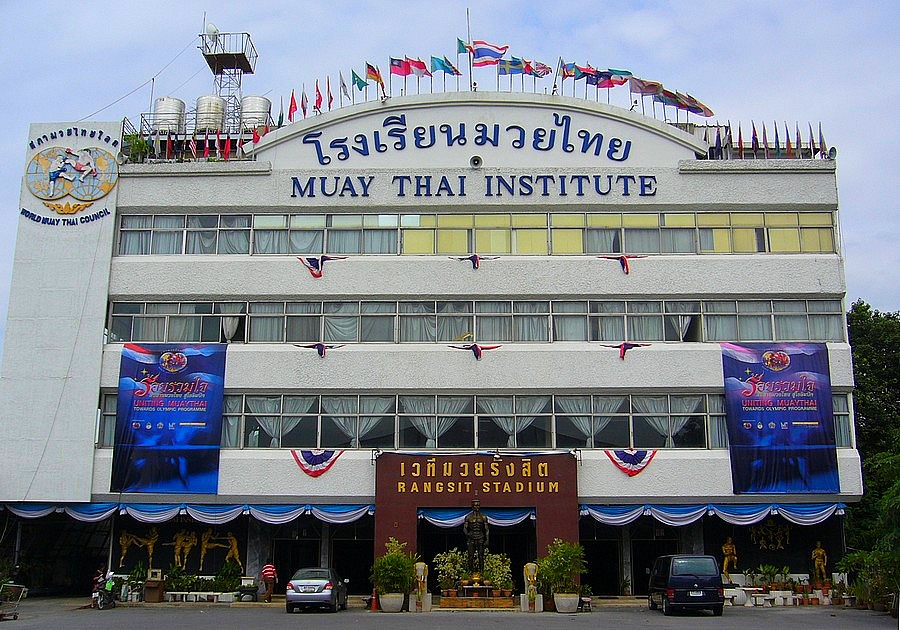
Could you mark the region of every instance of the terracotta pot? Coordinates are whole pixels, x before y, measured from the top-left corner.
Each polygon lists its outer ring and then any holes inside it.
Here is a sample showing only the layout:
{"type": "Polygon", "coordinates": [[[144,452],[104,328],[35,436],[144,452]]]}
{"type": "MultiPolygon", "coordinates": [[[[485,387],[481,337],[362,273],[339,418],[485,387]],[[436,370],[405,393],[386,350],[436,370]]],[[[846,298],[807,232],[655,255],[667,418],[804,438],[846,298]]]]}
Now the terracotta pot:
{"type": "Polygon", "coordinates": [[[457,597],[457,589],[445,589],[442,591],[442,595],[446,597],[453,597],[453,598],[457,597]]]}

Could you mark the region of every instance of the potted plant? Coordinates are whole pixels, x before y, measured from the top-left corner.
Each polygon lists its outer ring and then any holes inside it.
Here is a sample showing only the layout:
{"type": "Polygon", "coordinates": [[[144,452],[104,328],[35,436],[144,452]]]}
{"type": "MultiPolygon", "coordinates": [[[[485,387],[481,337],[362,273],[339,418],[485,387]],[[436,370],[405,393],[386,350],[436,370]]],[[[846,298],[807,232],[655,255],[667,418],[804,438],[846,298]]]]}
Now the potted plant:
{"type": "Polygon", "coordinates": [[[465,569],[466,558],[462,551],[455,547],[451,549],[434,555],[433,564],[434,568],[437,573],[438,582],[443,596],[452,597],[456,597],[457,593],[458,584],[465,569]]]}
{"type": "Polygon", "coordinates": [[[404,598],[412,589],[415,582],[415,564],[418,560],[417,554],[405,552],[406,542],[400,542],[391,536],[385,546],[387,552],[375,559],[372,569],[371,579],[377,591],[381,610],[385,612],[400,612],[403,608],[404,598]]]}
{"type": "Polygon", "coordinates": [[[541,581],[550,591],[557,612],[564,613],[572,613],[576,612],[580,598],[579,593],[579,585],[580,575],[586,571],[587,564],[584,555],[584,548],[579,544],[557,539],[547,546],[547,555],[539,559],[539,567],[538,576],[541,581]]]}
{"type": "Polygon", "coordinates": [[[757,570],[762,581],[763,588],[768,591],[772,590],[776,590],[774,583],[779,570],[776,566],[769,564],[761,564],[757,570]]]}
{"type": "Polygon", "coordinates": [[[142,598],[144,584],[147,576],[147,568],[143,561],[138,561],[133,568],[126,579],[129,590],[129,601],[140,601],[142,598]]]}
{"type": "Polygon", "coordinates": [[[511,562],[509,557],[505,554],[500,554],[486,553],[485,557],[483,577],[485,585],[492,585],[496,591],[500,591],[500,596],[509,596],[511,593],[512,585],[511,562]]]}

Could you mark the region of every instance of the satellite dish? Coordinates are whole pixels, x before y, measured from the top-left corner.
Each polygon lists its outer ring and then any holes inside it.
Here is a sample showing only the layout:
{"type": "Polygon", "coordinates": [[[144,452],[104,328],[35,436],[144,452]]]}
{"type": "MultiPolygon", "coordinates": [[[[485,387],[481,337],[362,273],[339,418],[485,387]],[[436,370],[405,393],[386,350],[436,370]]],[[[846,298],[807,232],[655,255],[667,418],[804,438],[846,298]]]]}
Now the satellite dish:
{"type": "Polygon", "coordinates": [[[206,25],[205,31],[207,35],[211,37],[217,37],[220,32],[218,28],[211,22],[206,25]]]}
{"type": "Polygon", "coordinates": [[[828,152],[828,158],[832,160],[836,159],[837,155],[837,151],[836,147],[831,147],[828,152]]]}

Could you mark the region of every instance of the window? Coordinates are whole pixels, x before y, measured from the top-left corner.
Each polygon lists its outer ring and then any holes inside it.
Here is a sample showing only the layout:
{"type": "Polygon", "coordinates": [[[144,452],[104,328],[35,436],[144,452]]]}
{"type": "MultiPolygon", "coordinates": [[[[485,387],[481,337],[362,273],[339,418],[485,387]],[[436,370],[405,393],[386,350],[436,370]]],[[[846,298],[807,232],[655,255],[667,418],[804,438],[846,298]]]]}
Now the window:
{"type": "Polygon", "coordinates": [[[115,434],[117,411],[117,394],[102,394],[101,399],[97,440],[97,446],[101,448],[112,448],[115,444],[115,434]]]}
{"type": "Polygon", "coordinates": [[[834,422],[835,442],[837,447],[852,448],[851,429],[851,419],[848,395],[844,394],[837,394],[832,396],[834,422]]]}

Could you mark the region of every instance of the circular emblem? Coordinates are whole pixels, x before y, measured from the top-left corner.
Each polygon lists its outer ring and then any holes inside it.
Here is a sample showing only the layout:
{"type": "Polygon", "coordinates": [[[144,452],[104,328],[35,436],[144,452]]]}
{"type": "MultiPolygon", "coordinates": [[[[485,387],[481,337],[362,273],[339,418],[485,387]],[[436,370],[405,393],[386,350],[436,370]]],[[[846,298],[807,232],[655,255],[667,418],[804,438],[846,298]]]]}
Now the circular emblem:
{"type": "Polygon", "coordinates": [[[182,352],[165,352],[160,356],[159,363],[160,367],[166,371],[171,373],[175,373],[180,371],[187,367],[187,358],[182,352]]]}
{"type": "Polygon", "coordinates": [[[789,367],[791,361],[789,355],[782,351],[766,351],[761,358],[764,366],[769,369],[776,372],[781,371],[789,367]]]}
{"type": "Polygon", "coordinates": [[[54,147],[43,150],[33,157],[26,169],[26,184],[33,195],[43,200],[58,200],[68,195],[80,201],[93,202],[107,195],[114,187],[118,178],[117,164],[112,154],[98,147],[89,147],[78,149],[54,147]]]}

